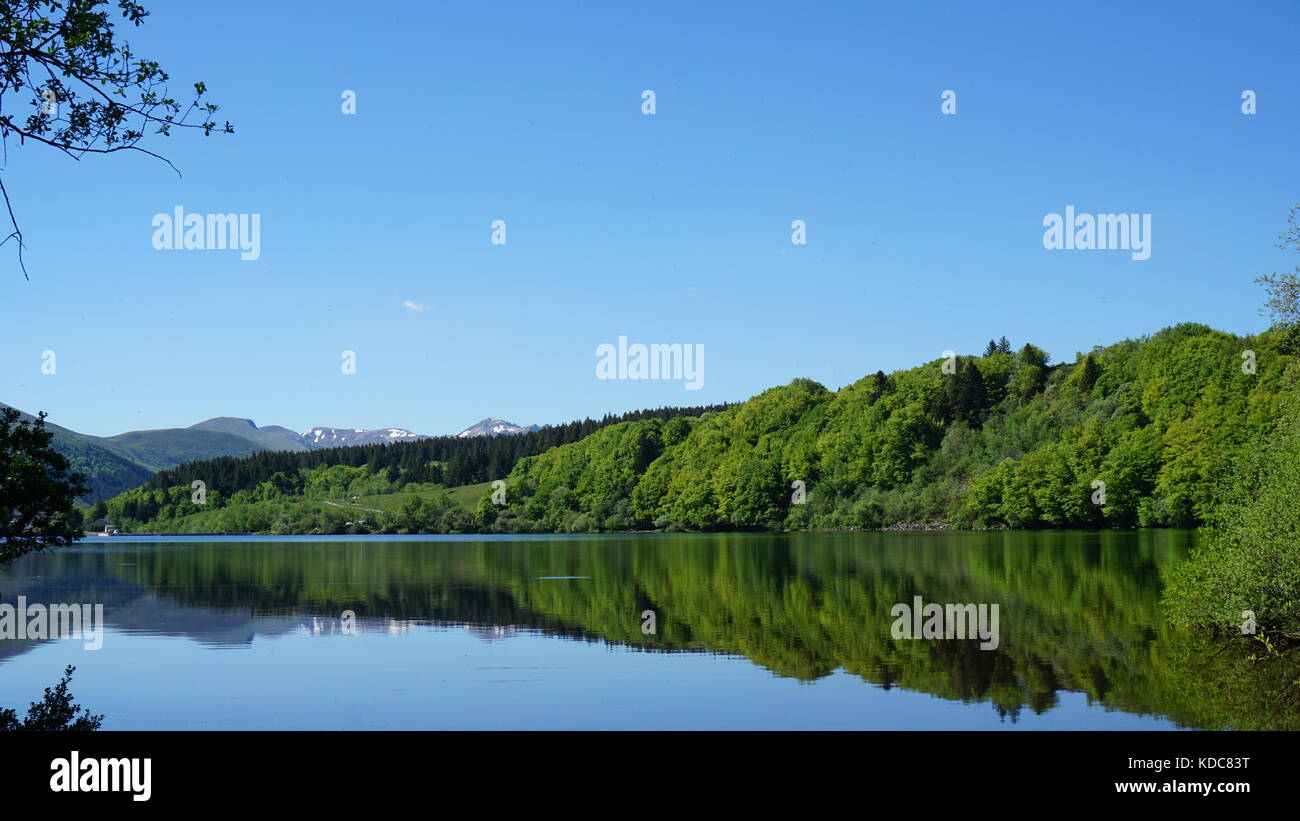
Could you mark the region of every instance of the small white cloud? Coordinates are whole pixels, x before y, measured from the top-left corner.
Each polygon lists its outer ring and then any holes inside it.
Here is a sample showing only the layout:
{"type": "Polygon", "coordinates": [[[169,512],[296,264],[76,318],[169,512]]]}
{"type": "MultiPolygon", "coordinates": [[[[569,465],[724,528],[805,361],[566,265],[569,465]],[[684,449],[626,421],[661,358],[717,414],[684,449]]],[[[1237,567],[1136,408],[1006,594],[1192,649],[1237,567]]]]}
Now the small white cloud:
{"type": "Polygon", "coordinates": [[[405,308],[412,311],[421,312],[427,309],[427,305],[410,300],[407,300],[402,303],[405,308]]]}

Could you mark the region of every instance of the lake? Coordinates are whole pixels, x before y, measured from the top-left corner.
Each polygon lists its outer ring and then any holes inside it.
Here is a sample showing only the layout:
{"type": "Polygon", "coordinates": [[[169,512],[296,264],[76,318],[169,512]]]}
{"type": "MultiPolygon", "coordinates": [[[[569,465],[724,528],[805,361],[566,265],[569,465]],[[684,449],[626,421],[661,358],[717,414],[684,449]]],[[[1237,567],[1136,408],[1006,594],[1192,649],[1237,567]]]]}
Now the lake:
{"type": "Polygon", "coordinates": [[[1182,634],[1167,625],[1160,612],[1161,569],[1184,558],[1196,537],[1191,531],[1053,532],[337,537],[117,537],[27,557],[0,572],[0,603],[103,604],[104,627],[96,650],[82,637],[0,639],[0,706],[24,709],[71,664],[78,667],[70,689],[79,703],[105,716],[104,729],[1069,729],[1299,728],[1300,706],[1269,699],[1297,675],[1290,662],[1256,658],[1250,643],[1182,634]],[[897,606],[917,603],[997,606],[996,638],[898,638],[897,606]]]}

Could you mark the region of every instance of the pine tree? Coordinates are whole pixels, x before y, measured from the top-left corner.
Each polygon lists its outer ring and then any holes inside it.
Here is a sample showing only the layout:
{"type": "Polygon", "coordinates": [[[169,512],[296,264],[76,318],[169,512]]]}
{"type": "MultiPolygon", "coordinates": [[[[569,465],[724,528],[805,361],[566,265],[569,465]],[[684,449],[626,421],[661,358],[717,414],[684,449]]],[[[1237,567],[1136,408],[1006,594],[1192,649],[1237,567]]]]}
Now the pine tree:
{"type": "Polygon", "coordinates": [[[1004,335],[999,340],[997,348],[999,353],[1011,353],[1011,346],[1008,340],[1004,335]]]}

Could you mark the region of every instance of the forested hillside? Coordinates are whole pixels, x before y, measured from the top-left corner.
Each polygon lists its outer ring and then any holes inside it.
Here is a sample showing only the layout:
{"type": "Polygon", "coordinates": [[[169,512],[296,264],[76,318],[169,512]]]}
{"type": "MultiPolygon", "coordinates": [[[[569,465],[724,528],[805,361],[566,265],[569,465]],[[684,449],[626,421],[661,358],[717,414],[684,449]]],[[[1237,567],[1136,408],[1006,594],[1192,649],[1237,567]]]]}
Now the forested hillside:
{"type": "Polygon", "coordinates": [[[72,470],[86,476],[86,484],[92,491],[79,501],[88,504],[113,496],[131,488],[138,487],[150,478],[152,470],[132,460],[77,434],[50,426],[54,431],[53,447],[70,460],[72,470]]]}
{"type": "Polygon", "coordinates": [[[480,523],[502,530],[580,531],[625,529],[876,528],[940,523],[950,527],[1066,527],[1194,525],[1213,510],[1216,490],[1243,449],[1266,438],[1282,416],[1284,395],[1297,384],[1297,362],[1279,331],[1243,338],[1186,323],[1145,338],[1097,349],[1068,364],[1051,366],[1042,351],[1028,344],[1017,352],[992,343],[982,357],[960,357],[947,374],[942,360],[888,375],[879,372],[834,392],[806,378],[772,389],[734,408],[697,419],[651,420],[608,427],[580,442],[522,460],[510,475],[508,504],[500,512],[480,504],[480,523]]]}

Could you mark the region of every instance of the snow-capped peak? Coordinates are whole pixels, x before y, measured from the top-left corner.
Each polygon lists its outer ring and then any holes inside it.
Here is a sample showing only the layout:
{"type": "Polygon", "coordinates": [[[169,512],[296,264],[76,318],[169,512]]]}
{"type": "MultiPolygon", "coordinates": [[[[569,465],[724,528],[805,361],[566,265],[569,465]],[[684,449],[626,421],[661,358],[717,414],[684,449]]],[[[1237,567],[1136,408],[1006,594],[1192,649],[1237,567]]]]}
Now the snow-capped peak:
{"type": "Polygon", "coordinates": [[[541,430],[539,425],[522,426],[497,418],[486,418],[457,434],[457,438],[466,438],[483,436],[516,435],[541,430]]]}

